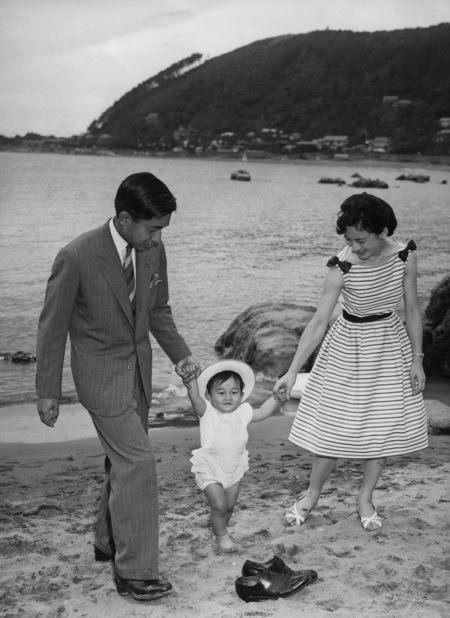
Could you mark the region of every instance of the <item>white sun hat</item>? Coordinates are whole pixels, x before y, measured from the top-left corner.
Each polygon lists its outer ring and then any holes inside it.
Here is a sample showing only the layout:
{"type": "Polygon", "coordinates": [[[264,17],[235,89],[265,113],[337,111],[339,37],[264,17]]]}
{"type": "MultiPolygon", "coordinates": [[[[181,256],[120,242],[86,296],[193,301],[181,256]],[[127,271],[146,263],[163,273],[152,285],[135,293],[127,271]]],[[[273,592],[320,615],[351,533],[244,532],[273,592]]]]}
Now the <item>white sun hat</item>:
{"type": "Polygon", "coordinates": [[[199,393],[205,399],[206,387],[209,381],[213,376],[225,371],[232,371],[240,375],[243,381],[244,385],[242,401],[245,401],[251,394],[255,386],[255,376],[251,367],[242,361],[231,359],[219,361],[205,368],[198,378],[199,393]]]}

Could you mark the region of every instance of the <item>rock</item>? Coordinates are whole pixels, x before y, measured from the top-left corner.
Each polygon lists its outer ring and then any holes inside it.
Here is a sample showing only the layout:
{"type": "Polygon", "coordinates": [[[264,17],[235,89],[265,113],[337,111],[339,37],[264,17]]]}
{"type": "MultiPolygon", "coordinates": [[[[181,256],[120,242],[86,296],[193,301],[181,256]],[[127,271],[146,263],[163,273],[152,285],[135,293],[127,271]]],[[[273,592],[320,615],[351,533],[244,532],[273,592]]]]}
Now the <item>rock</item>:
{"type": "Polygon", "coordinates": [[[395,179],[398,180],[411,181],[415,182],[420,183],[428,182],[430,180],[430,176],[429,175],[419,174],[401,174],[395,179]]]}
{"type": "Polygon", "coordinates": [[[446,405],[438,400],[427,399],[425,401],[425,405],[428,421],[428,429],[430,434],[450,434],[450,407],[446,405]]]}
{"type": "Polygon", "coordinates": [[[36,357],[29,353],[21,351],[16,351],[18,352],[12,353],[4,352],[0,354],[0,360],[9,361],[18,364],[24,364],[29,363],[36,362],[36,357]]]}
{"type": "Polygon", "coordinates": [[[373,179],[360,177],[352,183],[351,182],[350,186],[360,188],[389,188],[389,185],[384,181],[377,179],[373,179]]]}
{"type": "Polygon", "coordinates": [[[433,374],[442,374],[450,378],[450,276],[446,276],[432,291],[430,297],[429,303],[425,311],[424,322],[423,344],[424,358],[424,366],[426,373],[433,374]]]}
{"type": "MultiPolygon", "coordinates": [[[[269,302],[251,306],[237,316],[213,346],[221,358],[236,358],[248,363],[256,371],[263,372],[267,378],[276,378],[286,372],[295,353],[300,336],[315,311],[313,307],[300,306],[292,303],[273,303],[269,302]]],[[[315,357],[314,353],[300,371],[309,371],[315,357]]]]}

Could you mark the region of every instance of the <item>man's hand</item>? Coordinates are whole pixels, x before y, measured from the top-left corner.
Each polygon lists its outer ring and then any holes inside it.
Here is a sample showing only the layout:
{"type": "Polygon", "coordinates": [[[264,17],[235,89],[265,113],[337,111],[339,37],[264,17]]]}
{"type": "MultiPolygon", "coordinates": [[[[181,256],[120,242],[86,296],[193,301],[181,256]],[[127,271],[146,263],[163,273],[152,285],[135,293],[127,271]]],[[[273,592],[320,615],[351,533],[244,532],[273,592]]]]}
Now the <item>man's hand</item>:
{"type": "Polygon", "coordinates": [[[37,405],[37,408],[41,422],[49,426],[49,427],[53,427],[59,415],[59,400],[55,398],[39,398],[37,405]]]}
{"type": "Polygon", "coordinates": [[[175,365],[175,371],[181,378],[185,384],[195,378],[201,373],[201,368],[191,355],[180,361],[175,365]]]}

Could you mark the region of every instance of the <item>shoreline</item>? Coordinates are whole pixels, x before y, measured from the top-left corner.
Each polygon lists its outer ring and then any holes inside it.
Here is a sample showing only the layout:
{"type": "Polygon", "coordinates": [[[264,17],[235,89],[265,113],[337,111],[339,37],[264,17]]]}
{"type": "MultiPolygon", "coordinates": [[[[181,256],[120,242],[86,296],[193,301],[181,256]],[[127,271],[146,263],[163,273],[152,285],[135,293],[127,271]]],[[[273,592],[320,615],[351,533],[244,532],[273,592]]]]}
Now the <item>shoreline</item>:
{"type": "MultiPolygon", "coordinates": [[[[443,155],[387,154],[371,157],[358,153],[348,153],[348,158],[336,158],[332,155],[325,155],[318,153],[313,153],[309,156],[291,156],[261,151],[261,154],[253,155],[246,152],[247,163],[258,162],[272,162],[301,164],[308,163],[345,165],[351,163],[373,165],[379,165],[390,164],[401,165],[405,164],[413,166],[420,165],[443,166],[450,167],[450,155],[443,155]]],[[[234,152],[206,153],[191,154],[166,151],[147,151],[103,149],[87,149],[80,151],[80,149],[52,150],[27,149],[21,147],[11,148],[0,147],[0,152],[36,154],[44,154],[82,156],[90,156],[169,159],[226,161],[242,162],[243,151],[234,152]]]]}
{"type": "Polygon", "coordinates": [[[307,485],[311,456],[286,440],[292,419],[284,415],[249,426],[250,469],[243,479],[241,494],[229,528],[239,547],[237,554],[218,554],[210,538],[207,505],[190,472],[190,451],[198,446],[198,428],[163,428],[150,430],[158,470],[160,514],[160,575],[172,582],[174,593],[159,601],[138,604],[116,594],[111,565],[93,561],[93,524],[103,482],[103,453],[97,437],[48,444],[6,444],[1,456],[3,507],[0,540],[3,556],[1,601],[7,616],[25,618],[98,617],[121,618],[125,616],[190,618],[258,615],[279,618],[315,618],[360,616],[366,618],[440,618],[448,613],[449,563],[444,540],[450,519],[450,494],[447,480],[450,473],[450,435],[431,435],[428,449],[389,460],[374,498],[384,520],[382,529],[370,534],[362,529],[355,511],[355,499],[361,476],[359,462],[342,460],[331,474],[319,504],[303,527],[289,526],[282,517],[285,510],[307,485]],[[292,569],[316,569],[319,580],[289,598],[246,605],[235,594],[234,583],[246,558],[262,562],[278,553],[292,569]]]}

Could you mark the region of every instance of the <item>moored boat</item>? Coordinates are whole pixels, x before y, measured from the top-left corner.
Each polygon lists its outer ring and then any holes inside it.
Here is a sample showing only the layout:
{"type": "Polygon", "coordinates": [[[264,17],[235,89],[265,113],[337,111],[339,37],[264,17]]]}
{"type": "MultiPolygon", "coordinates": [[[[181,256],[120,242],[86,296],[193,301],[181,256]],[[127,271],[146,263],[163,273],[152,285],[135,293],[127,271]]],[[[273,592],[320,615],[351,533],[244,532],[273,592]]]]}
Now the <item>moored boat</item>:
{"type": "Polygon", "coordinates": [[[239,170],[232,172],[232,173],[230,178],[233,180],[250,181],[251,177],[249,172],[245,170],[239,170]]]}

